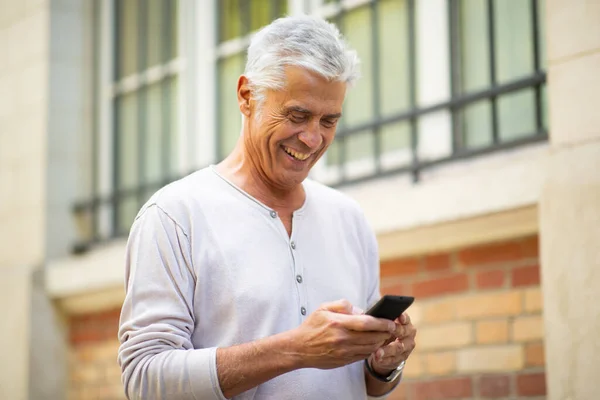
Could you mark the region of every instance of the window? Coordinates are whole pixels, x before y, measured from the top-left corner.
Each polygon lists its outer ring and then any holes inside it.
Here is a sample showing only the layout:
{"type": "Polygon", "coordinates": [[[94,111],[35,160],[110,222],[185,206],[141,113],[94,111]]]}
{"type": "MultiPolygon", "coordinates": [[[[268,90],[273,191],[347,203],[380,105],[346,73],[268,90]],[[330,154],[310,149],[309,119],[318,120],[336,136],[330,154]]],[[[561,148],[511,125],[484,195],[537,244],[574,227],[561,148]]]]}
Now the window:
{"type": "Polygon", "coordinates": [[[414,88],[411,80],[412,54],[409,38],[414,35],[409,2],[404,0],[382,0],[373,2],[327,2],[321,12],[337,25],[351,45],[358,53],[361,60],[361,78],[348,93],[344,106],[344,116],[340,122],[336,139],[328,151],[325,161],[330,180],[343,180],[345,175],[352,176],[363,174],[373,175],[378,169],[410,164],[411,122],[407,120],[395,121],[393,117],[407,112],[414,107],[414,88]],[[376,157],[380,160],[380,165],[375,164],[376,157]],[[389,123],[379,123],[391,118],[389,123]]]}
{"type": "Polygon", "coordinates": [[[243,73],[246,59],[246,50],[250,35],[276,18],[287,14],[288,7],[287,0],[217,0],[219,17],[218,21],[217,68],[218,81],[217,90],[217,127],[218,135],[217,139],[218,157],[223,158],[231,152],[235,145],[239,136],[241,128],[241,115],[238,108],[236,88],[237,78],[243,73]]]}
{"type": "Polygon", "coordinates": [[[486,91],[489,87],[505,88],[513,86],[514,90],[503,90],[501,94],[486,96],[463,107],[458,113],[455,126],[460,132],[457,143],[459,148],[475,149],[529,137],[543,133],[547,128],[545,104],[545,86],[540,76],[545,64],[543,37],[539,8],[544,6],[543,0],[510,2],[502,1],[459,0],[452,2],[457,42],[455,89],[458,95],[468,95],[486,91]]]}
{"type": "Polygon", "coordinates": [[[109,2],[95,0],[94,12],[97,27],[93,31],[97,65],[103,65],[97,75],[96,95],[105,111],[103,115],[98,117],[96,124],[106,126],[105,133],[95,126],[93,171],[94,191],[92,200],[76,205],[75,209],[78,213],[86,212],[84,233],[81,239],[86,245],[104,239],[127,234],[135,216],[144,202],[160,187],[177,177],[180,173],[177,160],[181,132],[179,127],[178,104],[182,67],[178,31],[179,1],[147,0],[121,0],[109,2]]]}
{"type": "Polygon", "coordinates": [[[389,173],[412,172],[416,181],[421,169],[459,158],[548,138],[545,93],[544,51],[542,15],[545,0],[504,1],[500,0],[382,0],[377,1],[339,0],[320,2],[315,11],[338,25],[361,58],[361,80],[348,94],[342,119],[334,142],[317,169],[316,178],[336,186],[389,173]]]}
{"type": "Polygon", "coordinates": [[[115,2],[114,14],[116,23],[115,42],[115,63],[113,108],[114,106],[114,187],[115,201],[113,229],[116,235],[126,233],[140,207],[154,191],[175,176],[174,162],[178,136],[177,120],[175,111],[178,86],[178,72],[174,62],[178,57],[177,34],[177,1],[147,0],[123,0],[115,2]]]}

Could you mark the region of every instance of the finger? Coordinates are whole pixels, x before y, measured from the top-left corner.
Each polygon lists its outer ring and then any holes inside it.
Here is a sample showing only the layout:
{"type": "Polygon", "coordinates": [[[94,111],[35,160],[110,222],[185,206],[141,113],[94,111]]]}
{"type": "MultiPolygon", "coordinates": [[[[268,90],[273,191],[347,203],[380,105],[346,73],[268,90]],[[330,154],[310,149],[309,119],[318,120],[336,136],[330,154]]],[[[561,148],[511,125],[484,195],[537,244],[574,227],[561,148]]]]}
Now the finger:
{"type": "Polygon", "coordinates": [[[406,313],[403,313],[400,318],[400,323],[403,325],[409,325],[411,324],[411,320],[410,316],[406,313]]]}
{"type": "Polygon", "coordinates": [[[406,326],[400,324],[396,324],[396,328],[394,332],[394,336],[397,338],[401,339],[407,336],[408,334],[408,330],[406,326]]]}
{"type": "Polygon", "coordinates": [[[414,338],[411,337],[407,337],[407,338],[398,342],[402,343],[403,348],[402,353],[403,357],[407,358],[415,348],[415,342],[414,338]]]}
{"type": "Polygon", "coordinates": [[[378,318],[362,314],[364,315],[338,315],[337,318],[342,324],[346,328],[350,330],[376,332],[374,331],[393,333],[396,331],[396,324],[392,321],[384,319],[378,318]]]}
{"type": "Polygon", "coordinates": [[[336,301],[322,304],[319,308],[320,310],[324,310],[337,313],[348,314],[352,314],[353,310],[353,306],[347,299],[341,299],[336,301]]]}
{"type": "Polygon", "coordinates": [[[375,354],[376,360],[382,363],[394,363],[402,361],[397,359],[404,353],[404,346],[403,342],[399,341],[395,341],[377,350],[375,354]]]}
{"type": "Polygon", "coordinates": [[[375,348],[371,345],[364,345],[360,346],[356,346],[352,351],[352,355],[358,357],[358,359],[363,359],[367,358],[376,352],[377,349],[375,348]]]}
{"type": "Polygon", "coordinates": [[[370,332],[352,331],[348,331],[347,336],[346,342],[352,345],[356,344],[359,345],[367,345],[379,347],[385,346],[391,339],[393,342],[394,338],[387,332],[370,332]]]}

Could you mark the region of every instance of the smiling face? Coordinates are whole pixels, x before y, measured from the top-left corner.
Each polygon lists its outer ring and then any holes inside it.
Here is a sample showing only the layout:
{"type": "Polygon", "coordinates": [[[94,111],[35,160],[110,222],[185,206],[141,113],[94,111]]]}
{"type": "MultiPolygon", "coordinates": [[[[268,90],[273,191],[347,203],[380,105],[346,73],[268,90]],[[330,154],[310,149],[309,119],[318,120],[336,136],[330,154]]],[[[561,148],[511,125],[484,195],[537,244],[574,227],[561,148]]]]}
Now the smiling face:
{"type": "Polygon", "coordinates": [[[264,99],[260,105],[253,99],[245,77],[241,77],[238,86],[238,98],[241,112],[246,116],[244,130],[244,153],[259,174],[261,180],[274,188],[288,190],[299,184],[307,177],[310,170],[323,154],[334,139],[337,123],[341,115],[346,89],[345,82],[329,82],[319,75],[298,67],[287,67],[286,72],[285,87],[279,91],[266,90],[264,99]]]}

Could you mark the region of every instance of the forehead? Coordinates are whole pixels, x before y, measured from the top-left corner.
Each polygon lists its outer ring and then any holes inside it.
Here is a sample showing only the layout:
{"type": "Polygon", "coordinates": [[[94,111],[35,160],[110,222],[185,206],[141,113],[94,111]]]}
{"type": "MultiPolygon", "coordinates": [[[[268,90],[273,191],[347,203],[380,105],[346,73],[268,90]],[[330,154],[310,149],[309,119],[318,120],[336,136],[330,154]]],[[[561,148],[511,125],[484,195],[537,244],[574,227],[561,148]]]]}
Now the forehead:
{"type": "Polygon", "coordinates": [[[346,83],[337,81],[331,83],[321,76],[313,72],[303,68],[297,67],[288,67],[285,71],[285,83],[283,89],[273,93],[277,99],[279,103],[285,106],[294,105],[301,105],[316,112],[336,113],[341,111],[346,91],[346,83]]]}

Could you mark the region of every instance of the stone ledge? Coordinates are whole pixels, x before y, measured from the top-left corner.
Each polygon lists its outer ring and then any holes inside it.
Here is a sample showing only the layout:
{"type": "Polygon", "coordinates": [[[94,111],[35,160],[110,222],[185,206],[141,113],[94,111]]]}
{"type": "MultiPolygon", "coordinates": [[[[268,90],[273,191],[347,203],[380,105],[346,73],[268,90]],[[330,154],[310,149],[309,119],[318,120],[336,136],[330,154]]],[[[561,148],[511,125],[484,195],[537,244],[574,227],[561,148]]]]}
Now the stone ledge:
{"type": "Polygon", "coordinates": [[[100,311],[112,307],[120,306],[124,297],[124,271],[125,249],[126,240],[120,239],[80,256],[73,256],[63,259],[52,261],[46,266],[46,273],[45,282],[47,293],[67,314],[100,311]]]}

